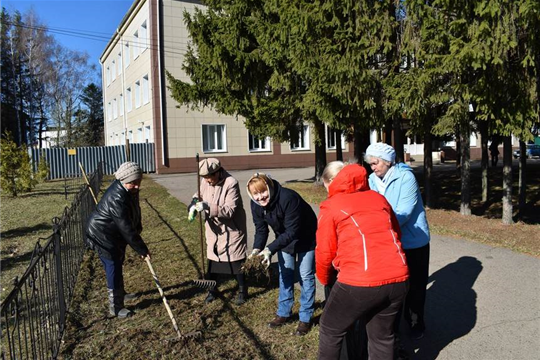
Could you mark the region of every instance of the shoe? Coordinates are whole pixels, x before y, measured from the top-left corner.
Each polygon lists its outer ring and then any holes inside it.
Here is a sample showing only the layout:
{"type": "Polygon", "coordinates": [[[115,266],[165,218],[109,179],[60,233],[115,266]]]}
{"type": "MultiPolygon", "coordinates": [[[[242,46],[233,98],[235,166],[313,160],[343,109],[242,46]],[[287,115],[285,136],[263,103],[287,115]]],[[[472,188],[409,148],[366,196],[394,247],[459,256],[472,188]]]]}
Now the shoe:
{"type": "Polygon", "coordinates": [[[272,321],[268,323],[268,326],[271,328],[276,328],[281,326],[285,324],[289,321],[289,318],[287,317],[283,317],[276,315],[276,316],[272,321]]]}
{"type": "Polygon", "coordinates": [[[295,335],[299,336],[303,336],[307,334],[310,331],[311,327],[311,323],[309,322],[305,322],[299,321],[299,323],[295,333],[295,335]]]}
{"type": "Polygon", "coordinates": [[[241,305],[245,303],[247,299],[248,295],[247,290],[247,286],[243,286],[245,287],[239,287],[239,291],[236,298],[234,302],[237,305],[241,305]]]}
{"type": "Polygon", "coordinates": [[[217,292],[214,290],[210,290],[212,291],[209,291],[205,299],[205,303],[208,304],[212,302],[216,299],[217,295],[217,292]]]}

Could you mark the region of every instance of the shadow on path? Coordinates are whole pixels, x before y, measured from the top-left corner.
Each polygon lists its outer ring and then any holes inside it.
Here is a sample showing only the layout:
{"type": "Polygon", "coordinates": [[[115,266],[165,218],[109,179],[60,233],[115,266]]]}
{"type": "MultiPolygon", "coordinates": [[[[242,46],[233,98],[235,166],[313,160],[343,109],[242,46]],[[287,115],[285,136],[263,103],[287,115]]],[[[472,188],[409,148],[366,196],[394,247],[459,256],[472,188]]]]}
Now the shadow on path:
{"type": "MultiPolygon", "coordinates": [[[[465,256],[433,273],[429,280],[426,303],[426,333],[424,338],[418,341],[411,341],[408,336],[404,337],[406,348],[412,359],[432,360],[437,358],[440,352],[451,343],[467,334],[474,328],[477,318],[477,310],[476,303],[477,295],[473,288],[474,283],[483,269],[481,261],[474,257],[465,256]]],[[[408,331],[403,331],[407,335],[408,331]]]]}

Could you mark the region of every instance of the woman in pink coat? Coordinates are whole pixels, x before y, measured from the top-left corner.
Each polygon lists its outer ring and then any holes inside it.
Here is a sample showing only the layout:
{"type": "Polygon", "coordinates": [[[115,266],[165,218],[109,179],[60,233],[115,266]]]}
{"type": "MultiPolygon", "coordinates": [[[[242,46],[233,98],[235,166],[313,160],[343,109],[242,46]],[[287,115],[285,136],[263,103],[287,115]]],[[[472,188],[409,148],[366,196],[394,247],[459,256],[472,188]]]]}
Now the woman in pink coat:
{"type": "MultiPolygon", "coordinates": [[[[205,180],[201,181],[200,191],[201,199],[197,202],[197,194],[194,195],[193,200],[188,208],[190,212],[196,211],[201,212],[205,220],[205,230],[207,248],[208,268],[208,279],[217,280],[217,274],[224,274],[235,275],[239,285],[239,290],[235,303],[239,305],[244,303],[247,298],[247,286],[244,275],[241,270],[242,265],[246,258],[247,245],[246,234],[246,216],[237,180],[221,167],[219,160],[214,158],[208,158],[199,162],[199,174],[205,180]]],[[[217,289],[209,292],[204,302],[211,303],[217,295],[217,289]]]]}

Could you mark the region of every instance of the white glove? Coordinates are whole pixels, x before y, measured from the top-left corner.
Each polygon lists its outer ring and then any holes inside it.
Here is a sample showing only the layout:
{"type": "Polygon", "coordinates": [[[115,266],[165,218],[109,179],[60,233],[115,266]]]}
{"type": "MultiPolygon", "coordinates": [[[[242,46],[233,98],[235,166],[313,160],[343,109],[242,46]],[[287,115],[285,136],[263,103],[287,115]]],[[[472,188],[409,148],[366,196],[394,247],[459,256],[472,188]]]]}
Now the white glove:
{"type": "Polygon", "coordinates": [[[194,207],[196,210],[196,211],[200,213],[206,210],[209,210],[209,206],[208,202],[204,201],[199,201],[201,202],[197,202],[194,207]]]}
{"type": "Polygon", "coordinates": [[[267,269],[270,265],[271,261],[271,251],[267,248],[269,247],[265,247],[265,249],[257,255],[263,257],[262,263],[267,269]]]}
{"type": "Polygon", "coordinates": [[[250,255],[249,254],[248,259],[250,259],[254,256],[258,255],[260,253],[260,249],[254,248],[250,255]]]}

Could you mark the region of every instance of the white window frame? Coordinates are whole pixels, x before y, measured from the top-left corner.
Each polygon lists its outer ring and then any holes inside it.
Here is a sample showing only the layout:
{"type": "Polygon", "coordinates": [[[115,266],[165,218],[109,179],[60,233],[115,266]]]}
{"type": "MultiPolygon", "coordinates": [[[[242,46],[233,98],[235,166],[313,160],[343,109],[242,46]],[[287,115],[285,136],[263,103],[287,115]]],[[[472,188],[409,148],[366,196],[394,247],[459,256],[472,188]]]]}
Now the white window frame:
{"type": "Polygon", "coordinates": [[[139,31],[140,46],[141,45],[140,53],[144,52],[148,47],[148,36],[147,21],[145,20],[141,25],[139,31]]]}
{"type": "Polygon", "coordinates": [[[119,114],[120,116],[124,116],[124,103],[123,94],[120,94],[119,99],[119,114]]]}
{"type": "Polygon", "coordinates": [[[109,86],[111,82],[111,79],[110,66],[107,66],[106,69],[106,80],[107,86],[109,86]]]}
{"type": "Polygon", "coordinates": [[[119,76],[122,74],[122,54],[120,51],[118,54],[118,60],[117,65],[118,67],[117,72],[119,76]]]}
{"type": "MultiPolygon", "coordinates": [[[[327,125],[325,125],[326,131],[326,146],[327,150],[336,150],[335,137],[335,129],[334,129],[327,125]]],[[[341,137],[341,149],[345,151],[345,138],[342,132],[341,137]]]]}
{"type": "Polygon", "coordinates": [[[125,56],[124,67],[127,68],[130,64],[130,46],[129,41],[126,41],[124,47],[124,58],[125,56]]]}
{"type": "Polygon", "coordinates": [[[132,92],[131,87],[128,87],[126,90],[126,109],[128,113],[132,111],[133,102],[132,101],[132,92]]]}
{"type": "Polygon", "coordinates": [[[150,131],[151,127],[149,126],[145,126],[144,131],[145,129],[144,133],[145,131],[145,137],[144,141],[146,142],[146,140],[150,141],[150,131]]]}
{"type": "Polygon", "coordinates": [[[140,46],[139,38],[139,34],[138,30],[134,32],[133,37],[134,37],[133,44],[133,58],[134,60],[137,59],[141,51],[140,46]]]}
{"type": "Polygon", "coordinates": [[[113,100],[113,115],[114,119],[118,118],[118,107],[117,100],[115,97],[113,100]]]}
{"type": "Polygon", "coordinates": [[[293,151],[297,151],[310,150],[310,128],[309,124],[303,124],[301,125],[302,127],[299,136],[298,143],[290,143],[290,149],[293,151]]]}
{"type": "Polygon", "coordinates": [[[140,143],[144,143],[145,142],[144,137],[143,128],[141,127],[137,129],[138,131],[138,139],[140,143]]]}
{"type": "Polygon", "coordinates": [[[248,148],[249,152],[267,152],[271,151],[270,143],[271,143],[270,137],[266,137],[262,139],[259,138],[253,135],[248,131],[248,148]]]}
{"type": "Polygon", "coordinates": [[[227,147],[226,124],[201,124],[201,139],[202,149],[204,153],[221,153],[227,151],[227,147]],[[218,146],[219,142],[221,142],[221,148],[218,146]],[[221,139],[219,139],[219,133],[221,133],[221,139]],[[220,132],[217,128],[221,128],[220,132]]]}
{"type": "Polygon", "coordinates": [[[141,84],[139,80],[138,79],[135,83],[135,108],[139,108],[141,105],[141,84]]]}
{"type": "Polygon", "coordinates": [[[130,130],[128,132],[128,140],[130,144],[133,143],[133,132],[134,131],[130,130]]]}
{"type": "Polygon", "coordinates": [[[112,106],[111,102],[108,102],[107,109],[107,115],[108,121],[112,121],[112,106]]]}
{"type": "Polygon", "coordinates": [[[144,75],[142,79],[142,103],[143,105],[149,103],[149,79],[148,75],[144,75]]]}
{"type": "Polygon", "coordinates": [[[111,77],[113,82],[115,81],[116,77],[116,61],[114,60],[112,60],[111,67],[111,73],[112,71],[111,77]]]}

